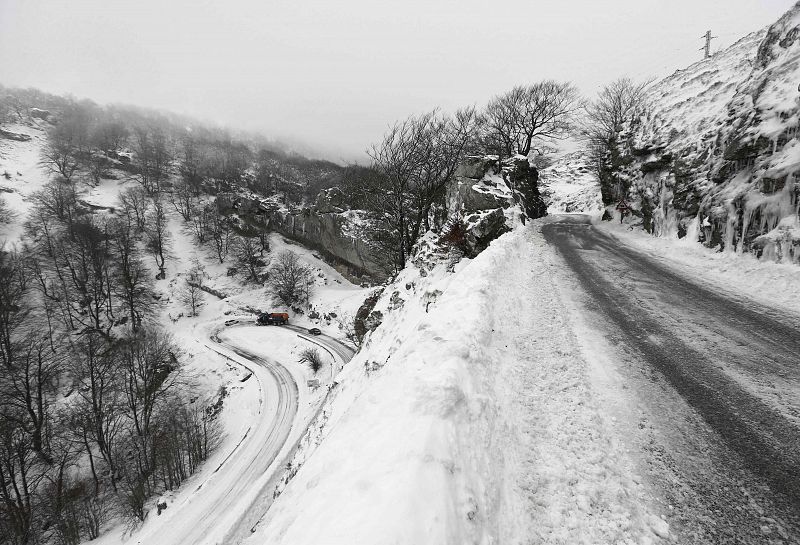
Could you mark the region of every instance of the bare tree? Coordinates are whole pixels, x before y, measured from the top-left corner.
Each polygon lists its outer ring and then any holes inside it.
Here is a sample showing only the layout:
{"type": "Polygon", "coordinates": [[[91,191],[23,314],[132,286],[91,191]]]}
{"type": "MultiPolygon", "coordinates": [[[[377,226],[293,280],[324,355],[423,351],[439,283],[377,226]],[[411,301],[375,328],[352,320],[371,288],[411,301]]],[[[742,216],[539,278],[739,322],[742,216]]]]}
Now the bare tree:
{"type": "Polygon", "coordinates": [[[601,191],[604,204],[608,205],[624,194],[624,188],[616,187],[621,183],[618,174],[623,162],[619,136],[624,124],[647,109],[646,91],[651,81],[637,83],[629,78],[621,78],[604,87],[596,99],[586,106],[584,120],[580,128],[580,134],[589,151],[590,163],[601,183],[601,191]]]}
{"type": "Polygon", "coordinates": [[[8,205],[5,199],[0,194],[0,224],[5,224],[10,223],[15,216],[14,212],[8,205]]]}
{"type": "Polygon", "coordinates": [[[11,104],[13,97],[9,95],[5,95],[7,96],[0,97],[0,127],[13,121],[14,111],[11,104]]]}
{"type": "Polygon", "coordinates": [[[266,266],[267,262],[262,255],[264,251],[259,239],[240,235],[235,237],[232,247],[237,265],[245,269],[248,273],[248,278],[258,283],[260,279],[259,268],[266,266]]]}
{"type": "Polygon", "coordinates": [[[157,425],[156,417],[161,406],[167,402],[172,391],[176,387],[178,374],[178,362],[174,355],[176,351],[169,335],[157,329],[143,329],[123,341],[120,352],[120,359],[126,414],[131,426],[131,440],[136,462],[131,474],[138,477],[127,481],[133,485],[145,485],[145,498],[155,484],[151,479],[156,465],[155,436],[157,425]]]}
{"type": "Polygon", "coordinates": [[[42,159],[41,164],[46,170],[53,174],[59,175],[65,180],[69,182],[74,174],[80,167],[79,152],[78,148],[72,142],[64,140],[49,140],[42,150],[42,159]]]}
{"type": "Polygon", "coordinates": [[[572,127],[574,115],[582,105],[577,89],[570,83],[547,80],[525,86],[517,86],[507,93],[497,96],[490,101],[484,113],[485,144],[488,149],[503,157],[511,157],[518,154],[528,156],[537,142],[549,142],[565,138],[572,127]]]}
{"type": "Polygon", "coordinates": [[[42,166],[51,173],[59,175],[69,182],[80,166],[81,158],[89,151],[89,135],[90,115],[87,108],[79,104],[74,106],[60,119],[59,123],[48,132],[47,142],[42,151],[42,166]]]}
{"type": "Polygon", "coordinates": [[[410,239],[415,243],[423,231],[431,230],[432,208],[438,203],[443,203],[447,185],[453,177],[478,126],[478,117],[475,108],[468,108],[457,111],[453,117],[438,116],[434,111],[428,117],[424,116],[419,120],[424,124],[417,146],[415,161],[417,165],[411,186],[415,215],[411,219],[410,239]]]}
{"type": "MultiPolygon", "coordinates": [[[[18,93],[12,94],[8,94],[4,97],[3,102],[6,105],[9,117],[16,117],[17,122],[23,122],[29,115],[29,105],[28,101],[18,93]]],[[[8,120],[10,123],[11,119],[8,120]]]]}
{"type": "Polygon", "coordinates": [[[151,195],[156,193],[161,189],[161,184],[168,176],[171,157],[166,133],[160,126],[144,126],[140,125],[133,129],[133,142],[139,171],[138,178],[144,189],[151,195]]]}
{"type": "Polygon", "coordinates": [[[82,331],[96,331],[107,335],[114,322],[113,297],[112,257],[110,251],[110,239],[105,222],[88,217],[78,220],[52,244],[53,253],[51,264],[54,279],[57,279],[63,298],[62,302],[69,313],[73,327],[79,326],[82,331]]]}
{"type": "Polygon", "coordinates": [[[202,161],[202,156],[199,144],[193,136],[187,134],[182,136],[181,141],[179,170],[185,185],[192,190],[195,195],[199,194],[204,179],[204,175],[202,161]]]}
{"type": "Polygon", "coordinates": [[[179,296],[181,301],[189,310],[191,316],[197,316],[199,310],[204,304],[204,292],[202,288],[204,273],[204,269],[199,260],[195,260],[192,268],[188,271],[184,285],[181,290],[179,296]]]}
{"type": "Polygon", "coordinates": [[[49,339],[31,331],[24,338],[19,340],[13,360],[13,366],[0,375],[0,394],[2,398],[0,405],[4,418],[30,436],[30,448],[50,464],[48,437],[52,417],[51,406],[55,391],[56,379],[60,371],[60,358],[51,350],[49,339]]]}
{"type": "Polygon", "coordinates": [[[223,263],[229,252],[233,232],[229,218],[218,213],[216,213],[212,210],[208,217],[208,233],[210,241],[220,263],[223,263]]]}
{"type": "MultiPolygon", "coordinates": [[[[151,287],[146,268],[142,261],[134,224],[128,219],[120,219],[110,224],[112,253],[114,257],[113,277],[114,281],[112,285],[115,294],[122,302],[132,329],[135,331],[139,328],[144,317],[152,308],[151,287]]],[[[125,319],[119,322],[124,323],[125,319]]]]}
{"type": "Polygon", "coordinates": [[[72,475],[72,468],[77,465],[80,447],[65,437],[57,436],[54,441],[52,452],[52,461],[45,474],[45,479],[37,493],[39,497],[41,514],[51,523],[57,543],[65,545],[79,545],[81,534],[79,507],[83,493],[81,486],[72,475]]]}
{"type": "Polygon", "coordinates": [[[81,401],[75,408],[77,417],[76,423],[82,432],[80,436],[83,441],[90,459],[92,473],[97,484],[97,477],[89,440],[96,445],[110,472],[112,485],[116,488],[116,443],[123,426],[123,402],[121,384],[121,376],[113,346],[108,340],[97,334],[89,334],[83,336],[73,344],[71,352],[71,366],[73,375],[81,386],[78,391],[81,401]]]}
{"type": "Polygon", "coordinates": [[[310,269],[300,261],[298,255],[288,250],[286,250],[278,254],[271,269],[269,282],[273,291],[287,306],[299,302],[307,301],[311,294],[313,278],[310,269]]]}
{"type": "Polygon", "coordinates": [[[384,136],[383,140],[369,151],[373,164],[372,169],[360,169],[351,172],[357,175],[357,197],[372,214],[373,218],[370,234],[373,244],[389,257],[389,261],[396,270],[403,268],[412,247],[424,231],[430,228],[434,207],[443,203],[445,188],[452,177],[467,148],[478,121],[475,110],[470,108],[457,112],[454,117],[442,116],[436,111],[409,118],[394,125],[384,136]]]}
{"type": "Polygon", "coordinates": [[[106,153],[120,149],[126,141],[129,135],[129,130],[121,120],[109,119],[100,122],[94,127],[91,133],[91,140],[94,146],[106,153]]]}
{"type": "Polygon", "coordinates": [[[4,536],[8,536],[12,543],[29,543],[36,532],[36,491],[45,477],[47,466],[31,447],[30,436],[17,426],[0,417],[0,506],[0,526],[4,536]]]}
{"type": "Polygon", "coordinates": [[[147,239],[147,247],[153,256],[159,271],[157,278],[162,279],[166,278],[165,263],[165,259],[168,251],[169,237],[169,233],[167,229],[167,219],[162,200],[158,197],[153,200],[153,207],[148,216],[145,230],[147,239]]]}
{"type": "Polygon", "coordinates": [[[89,153],[84,162],[92,183],[96,186],[101,182],[102,178],[107,177],[111,163],[108,158],[103,155],[95,153],[89,153]]]}
{"type": "Polygon", "coordinates": [[[214,217],[217,213],[213,206],[209,205],[203,206],[196,205],[192,207],[191,224],[194,234],[198,243],[204,244],[208,238],[210,229],[210,225],[214,217]]]}
{"type": "Polygon", "coordinates": [[[0,247],[0,277],[4,279],[0,284],[0,368],[9,368],[14,366],[14,360],[16,352],[16,343],[20,334],[25,332],[24,325],[32,309],[30,300],[31,286],[31,277],[29,269],[23,256],[14,250],[7,251],[0,247]]]}
{"type": "Polygon", "coordinates": [[[339,327],[345,336],[346,339],[358,350],[360,350],[365,336],[355,328],[355,318],[351,315],[344,315],[339,318],[339,327]]]}
{"type": "Polygon", "coordinates": [[[71,183],[64,183],[60,181],[52,180],[45,184],[41,189],[34,194],[33,198],[36,209],[34,215],[40,218],[48,218],[57,220],[69,226],[73,224],[77,215],[77,193],[75,184],[71,183]]]}
{"type": "Polygon", "coordinates": [[[173,190],[170,194],[170,201],[175,209],[187,223],[192,219],[193,213],[195,209],[195,204],[197,200],[196,190],[186,181],[175,183],[173,190]]]}
{"type": "Polygon", "coordinates": [[[121,208],[129,219],[134,221],[136,226],[139,231],[144,231],[146,227],[148,214],[152,203],[144,188],[134,187],[126,190],[120,194],[119,199],[121,208]]]}

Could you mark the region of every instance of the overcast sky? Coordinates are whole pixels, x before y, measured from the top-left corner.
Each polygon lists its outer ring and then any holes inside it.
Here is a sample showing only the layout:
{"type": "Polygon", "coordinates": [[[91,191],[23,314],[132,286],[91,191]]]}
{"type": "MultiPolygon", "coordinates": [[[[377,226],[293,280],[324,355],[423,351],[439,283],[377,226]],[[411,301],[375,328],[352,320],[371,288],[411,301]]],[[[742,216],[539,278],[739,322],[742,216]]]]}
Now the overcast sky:
{"type": "Polygon", "coordinates": [[[301,139],[335,160],[357,158],[394,120],[439,106],[448,111],[467,104],[479,104],[517,84],[549,78],[572,81],[589,97],[599,86],[624,74],[638,78],[666,75],[701,58],[702,36],[708,28],[719,38],[713,42],[714,49],[729,45],[741,36],[772,23],[794,3],[788,0],[527,0],[520,1],[434,0],[383,1],[379,0],[0,0],[0,83],[10,86],[34,86],[57,94],[70,93],[102,103],[121,102],[165,109],[236,128],[256,130],[268,136],[301,139]]]}

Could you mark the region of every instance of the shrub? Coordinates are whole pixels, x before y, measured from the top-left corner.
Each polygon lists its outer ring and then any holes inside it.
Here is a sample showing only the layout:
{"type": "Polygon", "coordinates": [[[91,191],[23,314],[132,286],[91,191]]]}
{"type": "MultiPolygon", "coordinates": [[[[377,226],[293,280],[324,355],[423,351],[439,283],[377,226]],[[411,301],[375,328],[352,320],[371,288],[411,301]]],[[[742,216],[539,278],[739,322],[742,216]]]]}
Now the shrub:
{"type": "Polygon", "coordinates": [[[314,348],[308,348],[303,350],[300,354],[300,363],[307,363],[315,375],[321,368],[322,368],[323,364],[321,356],[318,350],[314,348]]]}

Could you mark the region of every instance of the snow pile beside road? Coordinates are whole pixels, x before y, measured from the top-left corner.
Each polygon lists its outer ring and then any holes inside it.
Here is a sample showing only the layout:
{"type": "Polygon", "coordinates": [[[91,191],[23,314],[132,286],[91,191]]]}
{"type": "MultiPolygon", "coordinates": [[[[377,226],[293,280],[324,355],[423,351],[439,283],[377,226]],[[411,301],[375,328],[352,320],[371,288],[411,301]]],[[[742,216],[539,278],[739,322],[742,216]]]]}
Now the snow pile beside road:
{"type": "Polygon", "coordinates": [[[555,285],[556,259],[535,226],[504,235],[473,260],[463,260],[448,274],[446,262],[435,266],[424,278],[411,266],[386,288],[375,309],[383,315],[382,325],[371,334],[364,349],[344,369],[324,414],[324,429],[318,430],[318,446],[281,492],[249,543],[325,544],[380,543],[410,544],[517,543],[532,540],[543,543],[646,543],[669,532],[666,523],[647,509],[649,502],[629,470],[630,464],[601,416],[584,360],[555,285]]]}

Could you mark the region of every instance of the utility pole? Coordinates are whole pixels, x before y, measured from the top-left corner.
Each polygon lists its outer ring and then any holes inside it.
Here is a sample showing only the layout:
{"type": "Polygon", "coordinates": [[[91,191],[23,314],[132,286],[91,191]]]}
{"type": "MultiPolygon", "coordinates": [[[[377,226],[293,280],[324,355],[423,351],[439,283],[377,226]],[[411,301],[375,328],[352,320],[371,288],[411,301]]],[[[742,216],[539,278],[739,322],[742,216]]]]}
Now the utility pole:
{"type": "Polygon", "coordinates": [[[705,46],[699,50],[704,51],[704,59],[708,59],[711,55],[710,50],[711,40],[719,37],[710,35],[712,31],[708,30],[705,35],[700,38],[705,40],[705,46]]]}

